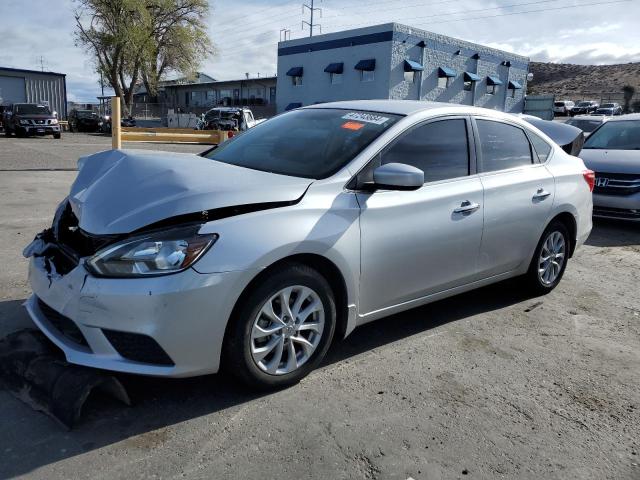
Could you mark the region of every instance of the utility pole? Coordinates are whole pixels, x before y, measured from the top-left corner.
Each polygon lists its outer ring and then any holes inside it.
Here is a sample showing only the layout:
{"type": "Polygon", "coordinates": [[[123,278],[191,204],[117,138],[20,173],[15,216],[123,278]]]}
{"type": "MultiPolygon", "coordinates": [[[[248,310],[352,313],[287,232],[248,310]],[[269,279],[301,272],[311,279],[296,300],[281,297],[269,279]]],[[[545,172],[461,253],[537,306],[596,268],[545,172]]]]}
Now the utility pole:
{"type": "Polygon", "coordinates": [[[314,32],[314,27],[318,27],[320,29],[320,33],[322,33],[321,25],[314,22],[314,15],[317,10],[322,18],[322,8],[314,8],[314,0],[310,0],[311,5],[303,4],[302,8],[303,16],[305,13],[305,8],[309,10],[310,14],[310,21],[308,22],[304,20],[302,22],[302,28],[304,31],[304,26],[305,24],[309,26],[309,36],[312,37],[314,32]]]}

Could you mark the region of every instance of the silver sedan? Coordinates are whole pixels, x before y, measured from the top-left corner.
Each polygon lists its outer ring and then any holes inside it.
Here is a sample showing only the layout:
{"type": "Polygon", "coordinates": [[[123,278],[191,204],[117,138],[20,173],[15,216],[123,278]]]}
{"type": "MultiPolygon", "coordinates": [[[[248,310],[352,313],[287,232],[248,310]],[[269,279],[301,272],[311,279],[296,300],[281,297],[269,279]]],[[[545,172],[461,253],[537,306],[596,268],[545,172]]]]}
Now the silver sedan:
{"type": "Polygon", "coordinates": [[[589,235],[591,227],[593,175],[579,158],[569,155],[531,124],[507,114],[459,105],[404,101],[356,101],[317,105],[284,113],[199,156],[145,151],[107,151],[80,159],[78,177],[56,212],[52,227],[39,234],[25,250],[33,294],[25,305],[37,326],[63,350],[70,363],[137,374],[178,377],[213,373],[223,368],[255,388],[279,387],[297,382],[321,362],[333,339],[346,337],[359,325],[488,284],[517,277],[535,294],[545,294],[558,286],[570,257],[589,235]]]}

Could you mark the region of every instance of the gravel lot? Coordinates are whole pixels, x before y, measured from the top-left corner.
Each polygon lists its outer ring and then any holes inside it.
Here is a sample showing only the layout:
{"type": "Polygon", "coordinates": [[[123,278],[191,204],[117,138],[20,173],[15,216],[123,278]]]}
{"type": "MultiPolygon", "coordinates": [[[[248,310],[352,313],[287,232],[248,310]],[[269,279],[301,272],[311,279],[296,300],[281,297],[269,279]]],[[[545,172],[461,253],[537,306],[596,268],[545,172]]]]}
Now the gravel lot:
{"type": "MultiPolygon", "coordinates": [[[[65,433],[53,421],[15,399],[0,387],[0,478],[221,478],[424,479],[477,478],[583,479],[640,479],[640,225],[597,221],[591,238],[569,264],[564,280],[552,294],[541,298],[524,298],[514,282],[506,282],[388,318],[358,329],[345,341],[334,346],[326,363],[296,387],[267,395],[247,394],[228,379],[216,376],[185,380],[164,380],[123,377],[136,403],[130,408],[97,399],[89,403],[80,427],[65,433]]],[[[49,139],[0,139],[0,336],[31,324],[20,303],[30,294],[26,281],[26,262],[19,253],[32,236],[50,223],[54,208],[65,195],[75,175],[74,171],[32,171],[46,169],[73,169],[78,155],[109,148],[109,138],[67,133],[61,141],[49,139]]],[[[148,148],[198,152],[203,146],[139,145],[148,148]]]]}

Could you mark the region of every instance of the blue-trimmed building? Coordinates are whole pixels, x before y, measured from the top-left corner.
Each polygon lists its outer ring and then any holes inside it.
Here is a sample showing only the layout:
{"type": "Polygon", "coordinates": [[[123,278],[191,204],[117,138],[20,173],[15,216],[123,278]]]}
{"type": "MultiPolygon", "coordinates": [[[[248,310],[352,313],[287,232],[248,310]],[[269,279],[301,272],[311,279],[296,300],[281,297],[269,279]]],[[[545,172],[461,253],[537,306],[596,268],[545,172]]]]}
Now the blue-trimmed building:
{"type": "Polygon", "coordinates": [[[331,101],[359,99],[401,99],[437,101],[472,105],[510,112],[519,112],[523,110],[529,64],[529,58],[395,23],[374,26],[280,42],[278,48],[277,106],[279,112],[296,107],[331,101]]]}

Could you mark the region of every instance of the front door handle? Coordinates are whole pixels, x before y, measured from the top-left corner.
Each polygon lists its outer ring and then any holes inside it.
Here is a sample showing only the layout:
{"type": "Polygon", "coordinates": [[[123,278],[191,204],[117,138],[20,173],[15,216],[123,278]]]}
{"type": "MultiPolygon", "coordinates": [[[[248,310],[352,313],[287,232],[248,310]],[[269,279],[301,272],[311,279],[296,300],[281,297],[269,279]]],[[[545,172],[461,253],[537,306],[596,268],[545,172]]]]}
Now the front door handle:
{"type": "Polygon", "coordinates": [[[535,195],[534,193],[533,199],[543,200],[551,195],[551,193],[547,191],[543,188],[539,188],[536,193],[535,195]]]}
{"type": "Polygon", "coordinates": [[[480,205],[477,203],[471,202],[467,200],[461,203],[460,207],[454,209],[453,213],[458,213],[456,214],[463,213],[471,213],[479,209],[480,205]]]}

